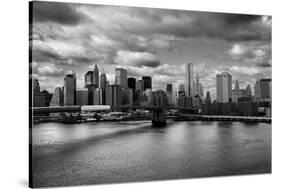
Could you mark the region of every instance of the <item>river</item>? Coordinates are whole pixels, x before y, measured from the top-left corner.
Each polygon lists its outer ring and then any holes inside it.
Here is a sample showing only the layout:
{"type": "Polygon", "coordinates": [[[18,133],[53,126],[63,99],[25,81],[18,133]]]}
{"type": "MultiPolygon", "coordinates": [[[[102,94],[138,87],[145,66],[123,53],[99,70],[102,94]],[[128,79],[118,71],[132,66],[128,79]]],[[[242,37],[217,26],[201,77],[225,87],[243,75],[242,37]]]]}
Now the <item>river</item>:
{"type": "Polygon", "coordinates": [[[261,123],[226,122],[204,122],[200,121],[180,122],[168,122],[166,127],[160,128],[151,128],[151,121],[133,121],[131,122],[107,122],[71,124],[53,123],[40,123],[34,125],[32,131],[33,175],[34,187],[60,186],[110,183],[176,179],[245,174],[271,173],[271,124],[261,123]]]}

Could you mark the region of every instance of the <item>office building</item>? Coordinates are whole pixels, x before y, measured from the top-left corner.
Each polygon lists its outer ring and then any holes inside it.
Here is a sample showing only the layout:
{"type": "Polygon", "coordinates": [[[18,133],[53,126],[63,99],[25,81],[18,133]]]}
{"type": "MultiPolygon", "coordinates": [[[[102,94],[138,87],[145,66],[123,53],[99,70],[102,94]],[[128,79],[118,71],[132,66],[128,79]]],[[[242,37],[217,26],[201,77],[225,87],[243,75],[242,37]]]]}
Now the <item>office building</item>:
{"type": "Polygon", "coordinates": [[[100,87],[102,90],[106,90],[105,89],[107,85],[107,78],[105,72],[103,71],[100,76],[100,87]]]}
{"type": "Polygon", "coordinates": [[[179,108],[191,108],[192,106],[192,97],[183,96],[179,96],[177,100],[177,104],[179,108]]]}
{"type": "Polygon", "coordinates": [[[140,92],[138,93],[142,93],[144,90],[144,81],[142,80],[138,80],[136,86],[136,90],[140,92]]]}
{"type": "Polygon", "coordinates": [[[61,88],[62,87],[56,87],[54,91],[54,93],[51,100],[50,105],[51,106],[62,106],[64,105],[63,100],[63,92],[61,88]]]}
{"type": "Polygon", "coordinates": [[[172,84],[167,84],[166,89],[167,93],[172,93],[172,84]]]}
{"type": "Polygon", "coordinates": [[[105,73],[104,70],[103,71],[100,76],[100,84],[101,92],[100,90],[101,94],[101,105],[105,105],[105,97],[106,99],[105,92],[106,88],[108,84],[107,82],[107,78],[105,73]]]}
{"type": "Polygon", "coordinates": [[[250,85],[248,84],[245,90],[246,90],[246,94],[248,97],[252,97],[252,93],[250,85]]]}
{"type": "Polygon", "coordinates": [[[102,97],[103,99],[102,95],[103,97],[102,89],[98,88],[96,88],[94,92],[94,96],[93,105],[102,105],[103,100],[102,97]]]}
{"type": "Polygon", "coordinates": [[[96,64],[95,65],[93,72],[93,85],[97,86],[95,87],[98,88],[99,88],[99,70],[96,64]]]}
{"type": "Polygon", "coordinates": [[[80,105],[80,106],[84,105],[88,105],[88,89],[84,88],[82,89],[77,89],[76,92],[76,105],[80,105]]]}
{"type": "Polygon", "coordinates": [[[147,105],[151,106],[153,103],[153,96],[152,89],[146,89],[144,93],[145,93],[145,98],[147,102],[147,105]]]}
{"type": "Polygon", "coordinates": [[[116,85],[120,85],[123,88],[128,88],[127,72],[127,70],[122,68],[116,68],[115,71],[115,83],[116,85]]]}
{"type": "Polygon", "coordinates": [[[205,100],[205,104],[211,104],[212,103],[210,93],[211,92],[207,91],[205,100]]]}
{"type": "Polygon", "coordinates": [[[67,106],[75,105],[76,103],[76,74],[74,73],[70,74],[67,74],[65,78],[64,79],[64,105],[67,106]]]}
{"type": "Polygon", "coordinates": [[[38,80],[34,78],[32,78],[32,89],[33,95],[36,94],[40,93],[40,85],[38,80]]]}
{"type": "Polygon", "coordinates": [[[232,102],[237,103],[238,103],[239,99],[245,98],[250,99],[252,98],[250,98],[251,96],[251,90],[249,85],[245,88],[247,89],[240,89],[239,83],[237,79],[235,83],[235,87],[232,91],[232,102]]]}
{"type": "Polygon", "coordinates": [[[268,100],[270,97],[270,87],[271,79],[261,79],[260,81],[261,97],[261,98],[265,100],[266,99],[268,100]]]}
{"type": "Polygon", "coordinates": [[[221,73],[223,74],[217,74],[216,79],[216,84],[217,98],[217,102],[220,103],[226,103],[231,101],[232,93],[232,77],[229,73],[225,72],[221,73]]]}
{"type": "Polygon", "coordinates": [[[166,106],[168,105],[168,101],[166,96],[164,92],[165,91],[160,90],[156,90],[158,91],[152,92],[153,98],[153,106],[167,107],[166,106]]]}
{"type": "Polygon", "coordinates": [[[129,88],[123,88],[122,91],[122,104],[125,105],[133,105],[133,89],[129,88]]]}
{"type": "Polygon", "coordinates": [[[143,83],[143,90],[145,91],[147,89],[152,89],[152,80],[150,76],[144,76],[142,77],[143,83]]]}
{"type": "Polygon", "coordinates": [[[50,102],[52,98],[52,93],[51,95],[48,91],[44,90],[42,92],[41,90],[38,94],[37,92],[33,94],[33,107],[46,107],[50,105],[50,102]]]}
{"type": "Polygon", "coordinates": [[[200,95],[201,85],[199,81],[199,76],[197,73],[195,83],[194,93],[194,96],[198,95],[199,97],[200,95]]]}
{"type": "Polygon", "coordinates": [[[194,87],[193,69],[193,64],[191,63],[187,63],[189,64],[185,64],[185,74],[186,78],[184,79],[186,79],[185,84],[186,96],[191,97],[194,95],[193,87],[194,87]]]}
{"type": "Polygon", "coordinates": [[[254,87],[254,100],[258,102],[261,100],[261,89],[260,82],[261,81],[257,80],[254,87]]]}
{"type": "Polygon", "coordinates": [[[93,71],[88,71],[84,76],[84,87],[87,88],[89,86],[93,85],[93,71]]]}
{"type": "Polygon", "coordinates": [[[115,85],[110,85],[106,87],[106,93],[105,91],[106,99],[106,105],[115,106],[121,106],[122,104],[122,87],[119,85],[113,84],[115,85]]]}
{"type": "Polygon", "coordinates": [[[134,92],[136,89],[136,79],[131,77],[132,78],[128,78],[128,88],[132,89],[134,92]]]}

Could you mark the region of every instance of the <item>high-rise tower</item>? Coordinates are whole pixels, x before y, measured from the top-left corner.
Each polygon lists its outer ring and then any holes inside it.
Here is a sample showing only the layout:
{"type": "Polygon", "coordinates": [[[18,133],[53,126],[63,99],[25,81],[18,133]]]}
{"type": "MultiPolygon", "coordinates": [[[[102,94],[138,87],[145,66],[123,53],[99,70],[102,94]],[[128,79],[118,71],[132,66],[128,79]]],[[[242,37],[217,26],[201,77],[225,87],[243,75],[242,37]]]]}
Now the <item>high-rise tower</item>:
{"type": "Polygon", "coordinates": [[[191,63],[187,63],[189,64],[185,64],[185,69],[186,81],[185,85],[186,84],[185,88],[186,90],[186,94],[188,97],[192,97],[194,95],[193,92],[194,94],[193,87],[194,83],[193,72],[193,64],[191,63]]]}
{"type": "Polygon", "coordinates": [[[99,88],[99,70],[96,64],[93,71],[93,85],[97,86],[95,87],[98,88],[99,88]]]}
{"type": "Polygon", "coordinates": [[[127,74],[127,70],[122,68],[116,68],[115,71],[115,84],[120,85],[121,85],[122,88],[127,88],[128,86],[127,74]]]}
{"type": "Polygon", "coordinates": [[[66,106],[75,105],[76,103],[76,74],[74,73],[70,74],[67,74],[65,78],[64,79],[64,105],[66,106]]]}
{"type": "Polygon", "coordinates": [[[229,73],[225,72],[221,73],[223,74],[217,74],[216,78],[216,82],[217,98],[217,102],[222,103],[226,103],[230,101],[231,101],[232,93],[232,77],[229,73]]]}

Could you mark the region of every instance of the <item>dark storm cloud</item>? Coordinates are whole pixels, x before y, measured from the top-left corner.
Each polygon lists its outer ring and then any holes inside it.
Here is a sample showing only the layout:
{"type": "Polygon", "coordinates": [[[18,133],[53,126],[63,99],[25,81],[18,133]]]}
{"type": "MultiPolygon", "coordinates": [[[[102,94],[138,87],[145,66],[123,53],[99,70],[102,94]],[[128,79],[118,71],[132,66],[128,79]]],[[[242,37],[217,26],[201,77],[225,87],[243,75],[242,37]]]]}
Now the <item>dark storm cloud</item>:
{"type": "Polygon", "coordinates": [[[55,51],[49,48],[44,48],[46,49],[40,48],[39,49],[37,45],[37,48],[33,48],[32,59],[35,62],[42,63],[46,63],[46,62],[55,64],[60,65],[65,65],[76,66],[76,67],[81,65],[82,64],[88,64],[96,62],[100,60],[100,57],[96,57],[79,55],[73,55],[65,56],[61,55],[55,51]]]}
{"type": "MultiPolygon", "coordinates": [[[[37,63],[37,68],[33,70],[39,76],[54,78],[54,81],[65,74],[65,70],[70,69],[79,75],[83,75],[86,69],[95,63],[100,67],[105,67],[109,77],[114,81],[114,68],[120,66],[128,69],[128,75],[139,77],[150,74],[153,78],[153,85],[161,87],[168,83],[175,83],[180,84],[184,82],[184,69],[183,64],[191,59],[194,64],[194,73],[199,73],[200,80],[208,90],[215,87],[215,75],[224,71],[228,71],[236,78],[242,77],[245,81],[260,74],[264,70],[270,70],[271,62],[271,17],[267,16],[247,15],[188,11],[143,8],[74,4],[35,2],[34,7],[34,20],[31,38],[35,45],[33,49],[33,61],[37,63]],[[198,52],[192,54],[197,48],[198,52]],[[200,62],[202,66],[197,69],[200,62]],[[203,59],[205,54],[209,55],[203,59]]],[[[81,84],[83,79],[79,78],[81,84]]]]}
{"type": "Polygon", "coordinates": [[[232,42],[237,41],[269,40],[271,36],[270,34],[271,28],[262,27],[262,16],[254,15],[229,14],[221,13],[196,12],[190,11],[182,11],[139,8],[126,8],[112,7],[96,11],[106,15],[108,14],[101,11],[112,11],[120,13],[120,19],[116,13],[116,18],[111,18],[112,24],[118,24],[121,28],[125,28],[126,32],[149,36],[152,34],[160,34],[182,38],[190,37],[197,38],[202,38],[221,39],[232,42]],[[127,12],[128,18],[124,16],[127,12]]]}
{"type": "Polygon", "coordinates": [[[265,63],[260,63],[256,65],[263,68],[269,68],[273,66],[269,63],[263,62],[265,63]]]}
{"type": "Polygon", "coordinates": [[[43,2],[33,2],[33,15],[34,21],[43,22],[53,22],[61,24],[74,25],[78,24],[83,18],[83,15],[77,12],[74,7],[70,4],[65,3],[43,2]]]}
{"type": "Polygon", "coordinates": [[[252,22],[257,21],[263,17],[259,15],[237,14],[219,14],[222,18],[227,24],[248,24],[252,22]]]}
{"type": "Polygon", "coordinates": [[[36,48],[32,48],[33,50],[32,57],[33,61],[40,62],[56,60],[60,60],[63,58],[60,56],[55,52],[51,50],[45,50],[41,49],[34,47],[36,48]]]}

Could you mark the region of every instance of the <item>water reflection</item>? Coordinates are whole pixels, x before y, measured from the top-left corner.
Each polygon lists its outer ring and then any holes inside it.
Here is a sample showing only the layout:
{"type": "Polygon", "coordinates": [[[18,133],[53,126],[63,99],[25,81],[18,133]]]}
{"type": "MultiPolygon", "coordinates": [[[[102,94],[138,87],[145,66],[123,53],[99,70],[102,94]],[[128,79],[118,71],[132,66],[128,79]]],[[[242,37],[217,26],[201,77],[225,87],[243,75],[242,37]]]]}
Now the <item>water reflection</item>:
{"type": "Polygon", "coordinates": [[[181,122],[168,122],[167,127],[159,128],[152,128],[150,121],[138,122],[110,122],[88,123],[76,125],[65,125],[57,123],[44,123],[37,125],[33,128],[33,158],[35,186],[52,186],[86,184],[140,181],[212,176],[260,173],[271,173],[271,124],[251,124],[236,122],[203,122],[199,121],[181,122]]]}

